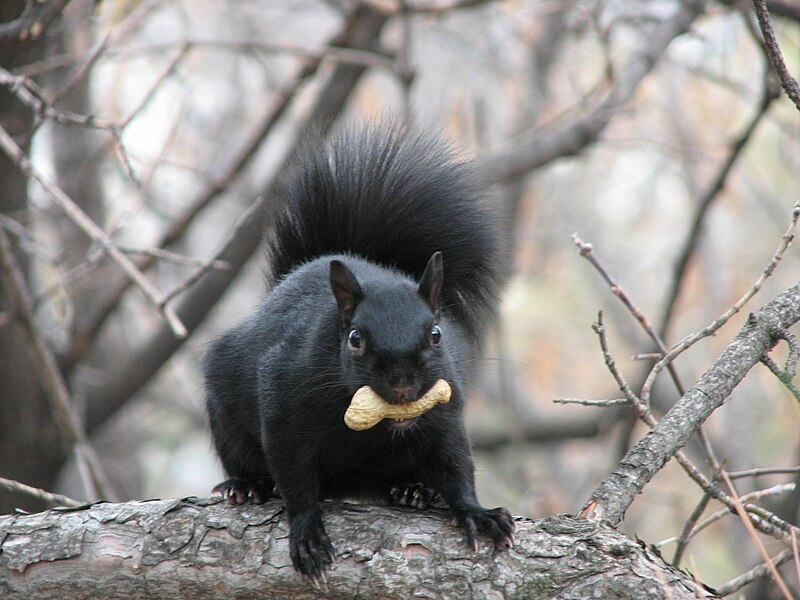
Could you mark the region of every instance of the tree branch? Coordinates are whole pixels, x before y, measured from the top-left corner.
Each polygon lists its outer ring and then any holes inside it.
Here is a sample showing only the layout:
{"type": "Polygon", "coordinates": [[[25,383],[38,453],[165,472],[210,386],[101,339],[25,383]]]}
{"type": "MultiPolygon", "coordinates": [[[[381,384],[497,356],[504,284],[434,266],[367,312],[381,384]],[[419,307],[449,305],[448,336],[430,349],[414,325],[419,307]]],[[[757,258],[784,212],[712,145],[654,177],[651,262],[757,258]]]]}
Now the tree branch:
{"type": "Polygon", "coordinates": [[[790,73],[784,61],[781,50],[770,21],[769,14],[765,0],[753,0],[756,16],[762,33],[764,37],[765,47],[771,63],[780,80],[782,86],[787,95],[795,105],[798,110],[800,110],[800,85],[796,79],[790,73]]]}
{"type": "Polygon", "coordinates": [[[518,518],[515,549],[499,554],[484,540],[475,554],[467,548],[461,529],[453,525],[443,510],[424,511],[329,502],[322,503],[326,528],[335,546],[337,561],[327,575],[327,589],[316,590],[292,570],[288,549],[288,527],[282,501],[232,507],[217,499],[194,499],[87,505],[76,510],[51,511],[33,515],[0,517],[0,595],[8,600],[90,595],[107,599],[179,595],[205,598],[255,597],[270,599],[297,597],[358,598],[462,597],[479,598],[553,598],[640,597],[677,600],[719,597],[689,575],[666,564],[657,553],[606,526],[563,515],[536,521],[518,518]]]}
{"type": "Polygon", "coordinates": [[[41,0],[37,2],[26,2],[26,6],[21,15],[15,20],[0,25],[0,46],[10,46],[18,43],[38,40],[49,26],[61,13],[70,0],[41,0]]]}
{"type": "Polygon", "coordinates": [[[608,521],[613,524],[618,524],[638,493],[700,426],[729,396],[733,390],[749,371],[778,342],[774,331],[789,328],[800,320],[800,283],[784,292],[753,314],[716,362],[676,404],[653,429],[648,432],[628,453],[613,472],[598,487],[582,511],[589,518],[608,521]]]}
{"type": "Polygon", "coordinates": [[[687,31],[696,18],[703,10],[703,3],[696,0],[685,0],[671,18],[664,21],[637,53],[633,54],[615,75],[614,82],[597,104],[586,113],[569,121],[567,125],[551,133],[536,132],[535,136],[527,143],[517,144],[510,149],[485,158],[481,165],[487,177],[499,180],[508,180],[516,178],[556,159],[577,154],[595,141],[617,113],[633,96],[640,83],[653,68],[673,40],[687,31]]]}
{"type": "Polygon", "coordinates": [[[769,77],[765,77],[761,99],[757,108],[749,122],[741,134],[730,147],[727,157],[720,166],[718,172],[702,195],[698,198],[695,210],[688,233],[675,265],[671,279],[672,283],[660,318],[659,333],[662,339],[666,338],[668,329],[672,321],[674,307],[683,286],[689,263],[697,248],[707,213],[712,204],[724,188],[731,172],[753,135],[757,127],[767,113],[774,100],[777,98],[779,91],[769,77]]]}

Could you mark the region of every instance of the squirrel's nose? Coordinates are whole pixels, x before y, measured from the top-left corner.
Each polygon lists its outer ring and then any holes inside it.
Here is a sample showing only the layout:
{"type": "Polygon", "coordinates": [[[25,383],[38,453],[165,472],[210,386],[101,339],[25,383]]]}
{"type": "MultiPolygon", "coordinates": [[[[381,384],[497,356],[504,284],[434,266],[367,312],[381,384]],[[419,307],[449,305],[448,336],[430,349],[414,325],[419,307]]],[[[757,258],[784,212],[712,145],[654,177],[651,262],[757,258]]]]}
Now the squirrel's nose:
{"type": "Polygon", "coordinates": [[[409,401],[414,399],[413,394],[414,386],[410,384],[406,385],[397,385],[392,387],[392,391],[393,391],[397,399],[401,401],[409,401]]]}

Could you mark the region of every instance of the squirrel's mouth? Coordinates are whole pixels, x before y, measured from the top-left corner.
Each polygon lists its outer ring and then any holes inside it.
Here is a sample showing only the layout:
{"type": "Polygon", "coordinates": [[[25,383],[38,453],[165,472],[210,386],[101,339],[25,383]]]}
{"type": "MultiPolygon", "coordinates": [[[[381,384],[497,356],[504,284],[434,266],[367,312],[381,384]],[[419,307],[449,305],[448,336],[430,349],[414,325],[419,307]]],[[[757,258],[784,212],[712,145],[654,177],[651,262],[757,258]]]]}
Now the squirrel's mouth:
{"type": "Polygon", "coordinates": [[[411,418],[390,418],[384,419],[389,425],[391,427],[395,429],[404,429],[410,426],[418,417],[413,417],[411,418]]]}

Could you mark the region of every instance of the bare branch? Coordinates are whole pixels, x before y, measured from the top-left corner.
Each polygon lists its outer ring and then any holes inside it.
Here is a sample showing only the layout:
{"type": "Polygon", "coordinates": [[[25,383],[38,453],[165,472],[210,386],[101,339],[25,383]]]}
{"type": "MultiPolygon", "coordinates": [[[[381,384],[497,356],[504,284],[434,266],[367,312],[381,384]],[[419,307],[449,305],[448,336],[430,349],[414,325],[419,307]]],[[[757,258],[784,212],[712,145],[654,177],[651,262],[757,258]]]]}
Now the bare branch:
{"type": "Polygon", "coordinates": [[[54,105],[62,98],[67,95],[77,83],[83,79],[108,47],[122,40],[142,22],[149,12],[159,5],[160,0],[144,0],[131,10],[124,20],[105,35],[88,54],[87,59],[79,65],[61,87],[50,95],[49,102],[54,105]]]}
{"type": "Polygon", "coordinates": [[[0,477],[0,487],[12,492],[22,493],[31,496],[48,503],[57,506],[77,507],[86,504],[79,501],[60,494],[56,494],[12,480],[0,477]]]}
{"type": "Polygon", "coordinates": [[[676,549],[673,557],[672,564],[676,566],[680,564],[683,554],[689,542],[695,533],[696,526],[697,522],[702,515],[711,499],[711,497],[708,493],[704,493],[694,509],[687,519],[677,539],[676,549]]]}
{"type": "Polygon", "coordinates": [[[793,600],[792,595],[789,591],[786,585],[769,556],[763,544],[759,538],[752,523],[750,515],[746,512],[731,480],[723,469],[721,475],[728,487],[735,502],[736,511],[763,559],[765,564],[769,570],[773,580],[787,600],[793,600]]]}
{"type": "Polygon", "coordinates": [[[759,26],[764,37],[765,47],[768,55],[773,67],[779,78],[782,86],[787,95],[800,112],[800,85],[796,79],[790,73],[786,65],[779,45],[770,21],[766,0],[753,0],[754,7],[759,26]]]}
{"type": "Polygon", "coordinates": [[[387,16],[406,15],[423,15],[440,16],[446,13],[461,10],[479,7],[496,1],[498,0],[452,0],[442,3],[429,2],[425,3],[409,2],[402,0],[395,2],[395,8],[387,8],[385,2],[381,2],[374,0],[368,0],[368,4],[377,11],[387,16]]]}
{"type": "Polygon", "coordinates": [[[772,373],[778,378],[795,397],[800,402],[800,388],[792,382],[796,374],[797,361],[800,356],[800,346],[796,337],[789,330],[783,329],[774,332],[777,338],[785,340],[789,346],[789,352],[785,366],[782,370],[767,354],[762,359],[762,363],[769,368],[772,373]]]}
{"type": "MultiPolygon", "coordinates": [[[[762,563],[739,576],[716,588],[717,593],[723,597],[730,595],[738,591],[747,585],[757,580],[768,576],[772,572],[768,563],[762,563]]],[[[774,566],[779,566],[791,559],[793,554],[792,549],[787,549],[770,558],[770,564],[774,566]]]]}
{"type": "Polygon", "coordinates": [[[220,259],[225,249],[238,236],[245,225],[264,211],[266,204],[266,196],[262,195],[257,198],[239,217],[235,225],[221,245],[221,247],[217,254],[203,265],[188,278],[178,286],[165,295],[165,300],[167,301],[181,293],[193,285],[198,281],[216,264],[225,264],[226,268],[230,268],[230,264],[220,259]]]}
{"type": "Polygon", "coordinates": [[[584,406],[603,407],[608,407],[624,405],[630,405],[629,400],[625,398],[617,399],[595,400],[568,398],[557,398],[552,400],[553,403],[558,404],[576,404],[584,406]]]}
{"type": "MultiPolygon", "coordinates": [[[[627,293],[615,280],[596,257],[592,250],[592,245],[584,243],[577,235],[573,235],[573,241],[579,247],[581,256],[587,259],[598,271],[609,285],[612,291],[637,320],[662,356],[667,352],[665,344],[653,327],[650,321],[633,301],[627,293]]],[[[641,395],[632,401],[640,418],[650,426],[654,426],[655,421],[650,412],[649,399],[641,395]]],[[[714,471],[719,470],[719,462],[711,445],[702,428],[698,428],[697,434],[702,444],[706,456],[714,471]]],[[[686,391],[673,365],[669,364],[668,369],[671,377],[680,395],[684,395],[686,391]]],[[[682,454],[678,460],[685,466],[690,474],[700,472],[682,454]]],[[[604,354],[607,354],[607,348],[603,347],[604,354]]],[[[605,344],[601,336],[601,346],[605,344]]],[[[614,376],[619,382],[619,375],[614,376]]]]}
{"type": "MultiPolygon", "coordinates": [[[[602,311],[598,315],[598,320],[592,327],[598,337],[604,359],[607,367],[616,381],[619,388],[625,395],[629,403],[634,409],[638,418],[651,428],[656,427],[657,421],[650,410],[632,390],[630,386],[616,366],[616,362],[611,353],[608,346],[605,327],[602,321],[602,311]]],[[[697,483],[707,494],[727,504],[732,505],[732,499],[728,498],[715,482],[707,478],[688,458],[682,450],[677,450],[675,454],[675,459],[691,479],[697,483]]],[[[585,516],[592,519],[595,506],[591,500],[579,513],[580,516],[585,516]]]]}
{"type": "Polygon", "coordinates": [[[757,280],[732,307],[708,326],[686,337],[677,344],[654,365],[642,388],[641,394],[643,401],[648,402],[651,389],[658,374],[680,354],[699,340],[714,334],[732,317],[739,312],[744,305],[760,290],[766,280],[772,273],[779,263],[794,237],[794,230],[800,216],[800,202],[794,206],[790,224],[783,236],[781,243],[765,269],[757,280]]]}
{"type": "MultiPolygon", "coordinates": [[[[684,528],[680,536],[676,538],[669,538],[654,545],[657,547],[661,547],[674,541],[679,545],[683,544],[685,551],[685,545],[702,531],[717,521],[736,513],[726,506],[725,508],[717,511],[705,519],[701,523],[684,528]]],[[[772,497],[793,492],[795,487],[794,483],[787,483],[756,490],[740,496],[739,500],[743,503],[767,497],[772,497]]],[[[705,493],[686,525],[693,521],[695,524],[702,512],[701,507],[705,507],[712,497],[705,493]]],[[[679,555],[672,561],[676,566],[679,561],[679,555]]]]}
{"type": "MultiPolygon", "coordinates": [[[[319,69],[322,64],[322,57],[305,65],[296,76],[277,96],[273,103],[266,107],[257,124],[236,150],[226,154],[209,182],[189,204],[186,210],[174,220],[155,245],[161,249],[174,243],[186,232],[196,216],[233,183],[254,157],[276,124],[285,114],[296,96],[306,83],[319,69]]],[[[97,301],[83,328],[75,332],[64,362],[68,371],[92,348],[92,344],[101,328],[118,305],[120,300],[131,284],[129,279],[121,278],[109,285],[109,292],[97,301]]],[[[361,16],[358,11],[343,25],[341,33],[331,43],[358,50],[368,48],[358,37],[363,31],[359,28],[361,16]]],[[[154,264],[155,257],[147,257],[136,264],[139,269],[144,272],[154,264]]],[[[338,70],[355,69],[360,71],[363,67],[343,63],[338,70]]]]}
{"type": "Polygon", "coordinates": [[[661,316],[659,330],[660,336],[664,338],[672,320],[673,310],[683,285],[690,261],[696,250],[708,210],[724,188],[730,174],[758,126],[777,97],[777,90],[769,77],[765,77],[762,96],[756,111],[742,133],[731,145],[727,156],[721,165],[716,175],[697,201],[688,234],[675,266],[671,280],[672,284],[661,316]]]}
{"type": "MultiPolygon", "coordinates": [[[[721,405],[747,373],[776,342],[772,332],[775,328],[787,328],[800,320],[800,283],[785,291],[752,315],[748,321],[714,364],[676,404],[653,429],[648,432],[628,453],[613,472],[597,488],[581,513],[588,517],[618,523],[640,490],[687,441],[694,431],[721,405]]],[[[761,509],[753,508],[760,515],[752,521],[762,531],[768,530],[785,542],[793,526],[761,509]]],[[[719,487],[711,485],[714,496],[721,498],[719,487]]]]}

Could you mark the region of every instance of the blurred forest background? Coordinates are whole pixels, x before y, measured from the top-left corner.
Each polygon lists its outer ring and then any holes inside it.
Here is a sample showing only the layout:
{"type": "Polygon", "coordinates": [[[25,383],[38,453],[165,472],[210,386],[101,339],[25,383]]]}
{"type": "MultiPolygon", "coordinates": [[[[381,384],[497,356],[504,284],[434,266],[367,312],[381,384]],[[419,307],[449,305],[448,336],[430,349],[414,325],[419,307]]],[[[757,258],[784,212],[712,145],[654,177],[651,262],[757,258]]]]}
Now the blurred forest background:
{"type": "MultiPolygon", "coordinates": [[[[271,209],[269,191],[305,130],[393,115],[442,132],[494,182],[492,201],[505,213],[514,271],[468,413],[482,503],[532,517],[579,510],[595,487],[646,429],[627,407],[553,403],[553,399],[619,399],[591,326],[602,309],[611,352],[633,387],[641,386],[657,349],[572,241],[578,234],[670,346],[723,314],[751,287],[774,255],[800,196],[800,117],[771,74],[751,2],[654,0],[385,0],[357,3],[344,0],[65,0],[40,3],[4,0],[0,5],[0,225],[5,268],[0,295],[0,476],[83,500],[203,496],[223,477],[209,440],[198,364],[208,340],[246,315],[264,292],[261,223],[271,209]],[[16,300],[8,281],[15,273],[26,300],[16,300]]],[[[800,495],[800,403],[766,367],[757,367],[706,425],[708,441],[728,471],[773,468],[775,473],[736,479],[739,494],[763,490],[759,501],[797,525],[800,495]]],[[[672,461],[654,479],[628,512],[621,528],[673,556],[678,535],[703,494],[672,461]]],[[[761,562],[758,548],[736,515],[710,521],[685,548],[680,563],[708,585],[720,585],[761,562]]],[[[675,363],[684,385],[690,385],[710,366],[752,311],[800,279],[800,247],[793,245],[753,301],[714,336],[695,345],[675,363]]],[[[767,1],[789,72],[800,74],[800,1],[767,1]]],[[[42,509],[41,500],[0,490],[0,511],[42,509]]],[[[652,399],[659,417],[681,396],[663,374],[652,399]]],[[[769,592],[753,583],[740,594],[765,599],[769,592]]],[[[697,465],[706,463],[699,443],[686,448],[697,465]]],[[[723,508],[711,502],[700,522],[723,508]]],[[[786,358],[786,345],[775,350],[778,363],[786,358]]],[[[789,560],[787,579],[797,582],[789,560]]],[[[781,547],[765,538],[770,553],[781,547]]]]}

